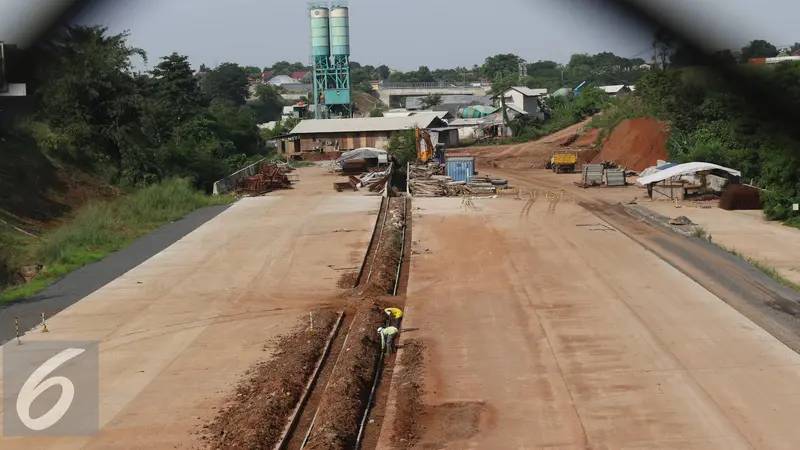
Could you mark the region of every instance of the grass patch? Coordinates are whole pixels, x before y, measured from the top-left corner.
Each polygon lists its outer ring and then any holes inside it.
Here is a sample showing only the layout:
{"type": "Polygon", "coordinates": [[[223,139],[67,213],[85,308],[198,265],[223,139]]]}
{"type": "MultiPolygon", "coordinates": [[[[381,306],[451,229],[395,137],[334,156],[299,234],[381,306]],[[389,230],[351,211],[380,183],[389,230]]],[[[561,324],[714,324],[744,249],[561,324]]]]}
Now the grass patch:
{"type": "MultiPolygon", "coordinates": [[[[728,248],[718,243],[713,243],[719,248],[733,255],[743,259],[771,278],[780,285],[787,287],[800,293],[800,285],[786,278],[775,269],[757,260],[747,257],[737,250],[728,248]]],[[[711,236],[707,236],[710,243],[711,241],[711,236]]]]}
{"type": "Polygon", "coordinates": [[[80,267],[100,260],[109,254],[129,244],[146,233],[184,216],[190,212],[203,207],[231,203],[234,198],[226,196],[208,196],[194,189],[190,181],[183,179],[170,179],[108,202],[90,202],[76,212],[72,219],[42,237],[31,253],[44,268],[30,283],[9,288],[0,294],[0,303],[27,298],[37,293],[59,278],[80,267]]]}
{"type": "Polygon", "coordinates": [[[649,116],[644,103],[639,98],[629,95],[624,97],[611,100],[611,104],[605,109],[601,115],[595,115],[587,126],[587,128],[600,130],[595,145],[601,144],[603,139],[611,134],[615,127],[625,120],[649,116]]]}

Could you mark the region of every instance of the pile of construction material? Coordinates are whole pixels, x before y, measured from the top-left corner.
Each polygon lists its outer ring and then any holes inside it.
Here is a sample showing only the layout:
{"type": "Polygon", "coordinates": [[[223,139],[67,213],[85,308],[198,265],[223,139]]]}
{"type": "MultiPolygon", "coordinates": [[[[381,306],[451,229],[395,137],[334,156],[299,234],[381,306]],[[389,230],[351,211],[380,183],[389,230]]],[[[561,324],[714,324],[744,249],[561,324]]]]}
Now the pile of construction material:
{"type": "Polygon", "coordinates": [[[291,182],[287,174],[295,169],[290,165],[283,163],[273,163],[261,162],[256,166],[257,172],[255,175],[242,177],[236,180],[235,190],[237,194],[244,196],[259,196],[276,189],[284,189],[291,188],[291,182]]]}
{"type": "Polygon", "coordinates": [[[412,196],[421,197],[451,197],[468,195],[485,194],[492,195],[496,193],[496,185],[488,180],[478,179],[472,179],[469,183],[464,181],[455,181],[450,177],[445,174],[445,165],[435,162],[431,162],[424,165],[410,165],[408,183],[409,192],[412,196]]]}
{"type": "Polygon", "coordinates": [[[338,192],[342,192],[344,189],[358,191],[360,188],[367,187],[370,192],[376,192],[383,194],[390,184],[389,182],[391,178],[393,170],[391,164],[383,170],[375,170],[367,171],[356,175],[344,173],[348,176],[348,181],[334,182],[334,189],[338,192]]]}

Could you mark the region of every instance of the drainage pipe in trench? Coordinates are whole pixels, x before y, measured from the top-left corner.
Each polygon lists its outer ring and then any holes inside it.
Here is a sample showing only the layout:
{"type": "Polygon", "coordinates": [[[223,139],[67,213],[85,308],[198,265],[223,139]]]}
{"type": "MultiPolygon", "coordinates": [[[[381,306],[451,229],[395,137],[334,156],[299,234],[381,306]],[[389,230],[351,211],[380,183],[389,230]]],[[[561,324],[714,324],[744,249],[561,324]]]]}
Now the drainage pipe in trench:
{"type": "MultiPolygon", "coordinates": [[[[354,449],[359,450],[363,439],[365,428],[381,375],[383,370],[385,353],[381,351],[376,370],[372,386],[365,411],[360,424],[359,431],[354,449]]],[[[409,199],[404,197],[403,228],[401,246],[395,282],[393,290],[393,295],[397,295],[402,264],[405,255],[404,251],[406,234],[408,217],[407,216],[409,199]]]]}

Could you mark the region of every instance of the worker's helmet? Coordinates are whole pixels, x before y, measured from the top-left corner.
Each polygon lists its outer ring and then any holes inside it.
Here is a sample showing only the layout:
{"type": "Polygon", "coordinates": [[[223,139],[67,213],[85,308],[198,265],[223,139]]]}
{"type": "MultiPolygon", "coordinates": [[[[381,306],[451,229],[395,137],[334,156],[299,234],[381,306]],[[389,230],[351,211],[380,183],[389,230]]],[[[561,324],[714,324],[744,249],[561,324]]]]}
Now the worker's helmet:
{"type": "Polygon", "coordinates": [[[390,315],[392,314],[392,312],[388,310],[387,311],[386,309],[385,314],[390,315]]]}
{"type": "Polygon", "coordinates": [[[377,330],[378,333],[381,333],[383,329],[382,327],[379,327],[377,330]]]}

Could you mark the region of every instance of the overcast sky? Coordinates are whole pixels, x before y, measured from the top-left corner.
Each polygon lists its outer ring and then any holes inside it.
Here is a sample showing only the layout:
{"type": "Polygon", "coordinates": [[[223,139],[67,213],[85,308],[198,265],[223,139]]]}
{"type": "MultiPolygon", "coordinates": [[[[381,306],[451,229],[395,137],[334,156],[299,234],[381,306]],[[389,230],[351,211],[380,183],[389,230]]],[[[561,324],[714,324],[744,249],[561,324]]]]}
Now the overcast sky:
{"type": "MultiPolygon", "coordinates": [[[[573,53],[611,51],[621,56],[650,58],[650,33],[624,21],[610,12],[591,6],[593,0],[350,0],[352,59],[363,64],[385,64],[395,69],[408,70],[424,65],[434,68],[480,65],[488,55],[514,52],[530,62],[542,59],[566,62],[573,53]]],[[[307,2],[302,0],[108,0],[108,7],[92,13],[90,22],[106,24],[114,32],[130,29],[132,44],[144,48],[154,63],[158,57],[175,52],[189,55],[194,66],[204,63],[211,66],[228,61],[263,67],[280,60],[308,62],[309,40],[307,2]]],[[[703,0],[668,0],[672,14],[704,31],[710,42],[718,46],[738,48],[751,39],[763,38],[777,45],[788,45],[800,40],[795,18],[800,17],[800,0],[703,0]]],[[[0,0],[0,40],[13,42],[45,5],[64,0],[0,0]]]]}

